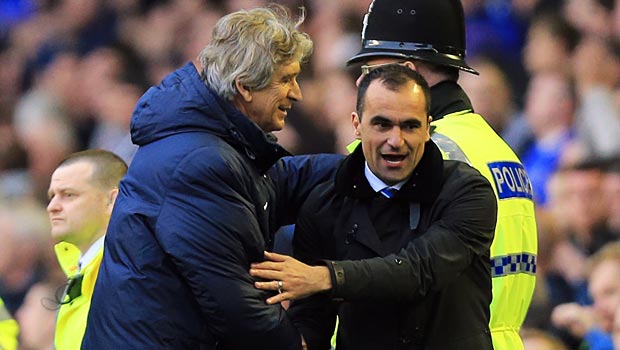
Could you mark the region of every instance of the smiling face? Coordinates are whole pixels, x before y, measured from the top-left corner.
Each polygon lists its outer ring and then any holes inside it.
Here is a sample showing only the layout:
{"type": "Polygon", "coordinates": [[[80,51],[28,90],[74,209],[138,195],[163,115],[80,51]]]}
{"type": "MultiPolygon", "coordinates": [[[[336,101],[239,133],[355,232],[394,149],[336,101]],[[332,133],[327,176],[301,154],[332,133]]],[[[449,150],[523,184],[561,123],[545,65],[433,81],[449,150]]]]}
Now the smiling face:
{"type": "Polygon", "coordinates": [[[427,113],[425,97],[422,88],[410,80],[396,91],[386,88],[381,80],[374,80],[370,84],[366,93],[364,108],[361,116],[354,112],[352,116],[352,120],[356,133],[361,140],[364,155],[371,171],[386,184],[392,185],[406,179],[410,176],[422,157],[424,150],[424,144],[430,139],[429,128],[431,119],[427,113]]]}
{"type": "Polygon", "coordinates": [[[297,77],[300,72],[300,63],[297,61],[292,61],[278,66],[271,78],[270,82],[266,87],[259,90],[249,90],[247,95],[240,102],[240,109],[264,131],[267,132],[277,131],[283,129],[288,110],[292,107],[293,103],[302,99],[301,91],[297,81],[297,77]]]}
{"type": "Polygon", "coordinates": [[[94,169],[94,164],[87,161],[80,161],[75,163],[61,166],[55,170],[52,175],[48,192],[49,202],[47,209],[51,225],[52,237],[58,241],[66,241],[74,244],[81,248],[87,247],[105,232],[112,208],[112,195],[107,191],[94,185],[91,179],[94,169]]]}

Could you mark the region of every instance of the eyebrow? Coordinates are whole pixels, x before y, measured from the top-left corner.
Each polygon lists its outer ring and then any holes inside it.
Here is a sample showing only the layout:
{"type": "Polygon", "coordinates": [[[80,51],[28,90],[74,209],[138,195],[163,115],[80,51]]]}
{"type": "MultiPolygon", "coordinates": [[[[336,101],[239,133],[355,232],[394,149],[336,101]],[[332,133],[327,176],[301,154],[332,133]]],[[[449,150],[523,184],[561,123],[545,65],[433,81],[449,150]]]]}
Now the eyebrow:
{"type": "Polygon", "coordinates": [[[299,72],[294,72],[292,73],[287,73],[283,75],[282,75],[281,79],[289,78],[293,78],[299,75],[299,72]]]}
{"type": "Polygon", "coordinates": [[[384,116],[380,115],[375,115],[370,118],[370,123],[385,123],[401,125],[408,125],[421,126],[422,124],[420,120],[419,119],[411,118],[405,120],[400,123],[395,123],[390,119],[384,116]]]}
{"type": "Polygon", "coordinates": [[[48,197],[50,197],[55,193],[60,193],[62,194],[68,192],[72,192],[76,193],[80,192],[73,187],[59,187],[61,188],[56,188],[56,191],[55,191],[50,188],[49,190],[48,188],[48,197]]]}

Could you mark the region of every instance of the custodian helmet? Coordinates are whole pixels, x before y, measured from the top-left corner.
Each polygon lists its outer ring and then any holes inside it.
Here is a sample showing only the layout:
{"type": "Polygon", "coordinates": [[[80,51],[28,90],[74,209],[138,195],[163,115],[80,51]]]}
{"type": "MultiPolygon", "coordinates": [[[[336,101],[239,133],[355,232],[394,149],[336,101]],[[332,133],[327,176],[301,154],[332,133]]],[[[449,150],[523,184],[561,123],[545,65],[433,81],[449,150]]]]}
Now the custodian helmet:
{"type": "Polygon", "coordinates": [[[362,33],[362,48],[360,52],[348,60],[347,65],[361,61],[369,57],[386,56],[407,59],[417,59],[430,62],[438,65],[454,67],[475,74],[479,73],[465,63],[465,34],[464,15],[461,0],[373,0],[364,19],[362,33]]]}

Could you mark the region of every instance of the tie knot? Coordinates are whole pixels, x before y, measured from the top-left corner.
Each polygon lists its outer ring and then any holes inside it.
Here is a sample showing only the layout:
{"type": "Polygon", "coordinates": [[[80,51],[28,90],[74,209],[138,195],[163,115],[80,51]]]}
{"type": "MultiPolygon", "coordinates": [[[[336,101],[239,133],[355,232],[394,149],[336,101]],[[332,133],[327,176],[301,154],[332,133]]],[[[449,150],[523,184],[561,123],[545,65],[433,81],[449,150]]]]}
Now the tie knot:
{"type": "Polygon", "coordinates": [[[388,187],[386,187],[382,189],[381,188],[380,193],[383,195],[388,198],[392,198],[396,194],[398,190],[394,188],[388,187]]]}

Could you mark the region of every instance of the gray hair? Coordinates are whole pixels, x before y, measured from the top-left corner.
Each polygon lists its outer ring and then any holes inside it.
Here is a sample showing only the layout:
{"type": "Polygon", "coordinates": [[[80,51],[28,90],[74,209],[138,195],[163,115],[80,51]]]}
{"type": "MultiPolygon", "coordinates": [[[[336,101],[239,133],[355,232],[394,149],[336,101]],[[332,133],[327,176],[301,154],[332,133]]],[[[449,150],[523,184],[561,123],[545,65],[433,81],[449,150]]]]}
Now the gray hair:
{"type": "Polygon", "coordinates": [[[269,6],[234,12],[222,17],[216,24],[213,30],[211,42],[202,51],[199,56],[203,77],[207,85],[214,90],[220,96],[231,102],[238,93],[235,84],[236,80],[252,89],[260,90],[268,85],[273,74],[278,66],[292,60],[303,62],[312,53],[313,43],[308,34],[301,32],[298,28],[305,19],[305,13],[303,7],[298,19],[293,21],[285,7],[275,4],[269,6]]]}

